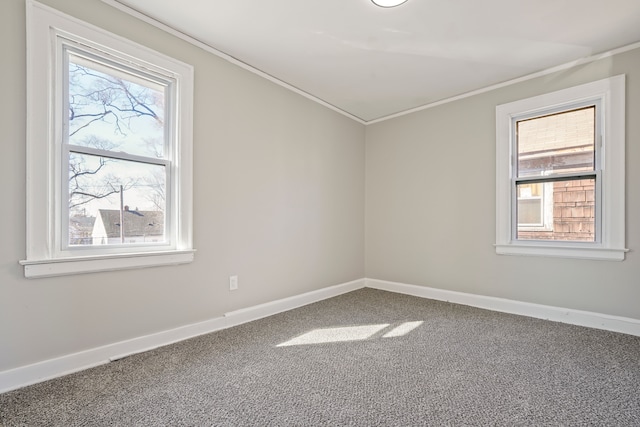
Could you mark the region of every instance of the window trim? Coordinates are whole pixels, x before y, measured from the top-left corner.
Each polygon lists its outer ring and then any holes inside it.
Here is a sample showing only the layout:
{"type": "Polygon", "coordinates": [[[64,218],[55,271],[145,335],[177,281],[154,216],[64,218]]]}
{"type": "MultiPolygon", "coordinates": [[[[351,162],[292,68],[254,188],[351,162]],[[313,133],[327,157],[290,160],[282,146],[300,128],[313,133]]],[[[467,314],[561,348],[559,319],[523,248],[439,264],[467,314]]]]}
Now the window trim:
{"type": "Polygon", "coordinates": [[[24,267],[25,277],[30,278],[188,263],[194,260],[192,237],[192,135],[193,67],[189,65],[67,15],[33,0],[27,0],[27,62],[26,219],[26,259],[19,261],[24,267]],[[167,182],[167,190],[173,193],[172,209],[174,226],[170,246],[145,246],[141,248],[107,248],[80,254],[59,249],[61,230],[60,217],[62,213],[61,176],[61,126],[55,123],[60,120],[60,109],[54,105],[63,97],[56,69],[61,60],[58,41],[63,38],[87,46],[89,50],[98,50],[105,58],[113,57],[171,78],[175,82],[174,123],[172,130],[175,141],[172,154],[173,170],[171,182],[167,182]]]}
{"type": "Polygon", "coordinates": [[[496,106],[496,253],[500,255],[524,255],[623,261],[627,250],[625,246],[625,75],[619,75],[586,84],[496,106]],[[600,215],[600,240],[595,242],[538,241],[516,240],[513,234],[513,224],[516,220],[513,211],[515,200],[512,190],[514,143],[513,119],[557,109],[589,101],[600,102],[601,109],[600,113],[602,134],[596,137],[596,143],[601,144],[599,177],[601,184],[600,202],[596,207],[600,215]]]}

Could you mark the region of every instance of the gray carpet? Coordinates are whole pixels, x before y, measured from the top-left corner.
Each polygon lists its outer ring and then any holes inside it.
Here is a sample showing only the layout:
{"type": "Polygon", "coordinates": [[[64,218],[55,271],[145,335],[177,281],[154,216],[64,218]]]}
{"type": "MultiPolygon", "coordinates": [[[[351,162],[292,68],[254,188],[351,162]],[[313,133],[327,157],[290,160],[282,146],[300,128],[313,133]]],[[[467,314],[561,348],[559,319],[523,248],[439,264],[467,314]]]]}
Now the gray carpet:
{"type": "Polygon", "coordinates": [[[103,366],[0,395],[0,423],[4,426],[373,426],[471,426],[499,425],[514,426],[577,425],[640,426],[640,337],[631,336],[500,313],[370,289],[363,289],[250,323],[130,357],[103,366]]]}

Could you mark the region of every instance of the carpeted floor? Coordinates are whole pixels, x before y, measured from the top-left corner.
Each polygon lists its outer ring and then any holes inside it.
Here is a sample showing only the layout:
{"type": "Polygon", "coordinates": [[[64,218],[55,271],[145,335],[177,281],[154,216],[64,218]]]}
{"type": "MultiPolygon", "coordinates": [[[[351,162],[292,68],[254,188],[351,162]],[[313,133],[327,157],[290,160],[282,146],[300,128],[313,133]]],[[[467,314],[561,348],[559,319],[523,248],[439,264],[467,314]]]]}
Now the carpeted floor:
{"type": "Polygon", "coordinates": [[[579,425],[640,426],[640,337],[631,336],[500,313],[370,289],[363,289],[250,323],[130,357],[100,367],[0,395],[0,425],[9,426],[389,426],[495,425],[516,426],[574,426],[579,425]]]}

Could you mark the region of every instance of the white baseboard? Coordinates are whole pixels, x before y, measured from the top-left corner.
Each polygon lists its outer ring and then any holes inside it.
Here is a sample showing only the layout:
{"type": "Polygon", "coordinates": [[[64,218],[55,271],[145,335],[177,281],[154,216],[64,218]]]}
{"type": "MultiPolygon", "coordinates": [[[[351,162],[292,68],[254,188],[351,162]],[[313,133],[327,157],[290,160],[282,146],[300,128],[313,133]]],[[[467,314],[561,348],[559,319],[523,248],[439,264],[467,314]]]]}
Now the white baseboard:
{"type": "Polygon", "coordinates": [[[501,312],[521,315],[640,336],[640,320],[602,314],[504,299],[374,279],[361,279],[227,313],[221,317],[111,344],[0,372],[0,393],[9,391],[114,361],[130,355],[150,350],[201,335],[242,324],[366,287],[431,299],[445,301],[501,312]]]}
{"type": "Polygon", "coordinates": [[[133,354],[151,350],[163,346],[258,319],[346,293],[364,287],[365,279],[360,279],[354,281],[332,286],[303,294],[227,313],[221,317],[115,343],[8,370],[0,372],[0,393],[5,392],[111,362],[133,354]]]}
{"type": "Polygon", "coordinates": [[[373,279],[365,279],[365,287],[383,290],[436,300],[444,301],[496,311],[582,326],[640,336],[640,320],[636,319],[591,312],[544,305],[486,296],[465,293],[400,283],[373,279]]]}

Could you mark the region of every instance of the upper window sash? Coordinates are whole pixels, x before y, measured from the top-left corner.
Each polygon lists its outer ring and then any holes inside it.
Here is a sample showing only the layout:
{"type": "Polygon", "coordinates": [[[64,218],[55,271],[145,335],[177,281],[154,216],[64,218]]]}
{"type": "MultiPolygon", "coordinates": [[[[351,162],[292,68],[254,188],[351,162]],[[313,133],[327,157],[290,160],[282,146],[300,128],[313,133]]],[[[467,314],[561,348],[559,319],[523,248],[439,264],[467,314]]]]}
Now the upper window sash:
{"type": "MultiPolygon", "coordinates": [[[[517,179],[521,179],[532,175],[519,174],[518,136],[517,131],[518,123],[538,119],[584,110],[594,109],[594,155],[593,168],[588,170],[597,170],[601,169],[602,120],[603,114],[600,97],[594,97],[580,102],[564,104],[553,108],[546,108],[536,111],[530,111],[524,114],[520,114],[511,116],[510,137],[512,157],[512,178],[517,179]]],[[[540,176],[549,177],[555,175],[563,174],[565,172],[557,172],[552,171],[540,176]]]]}

